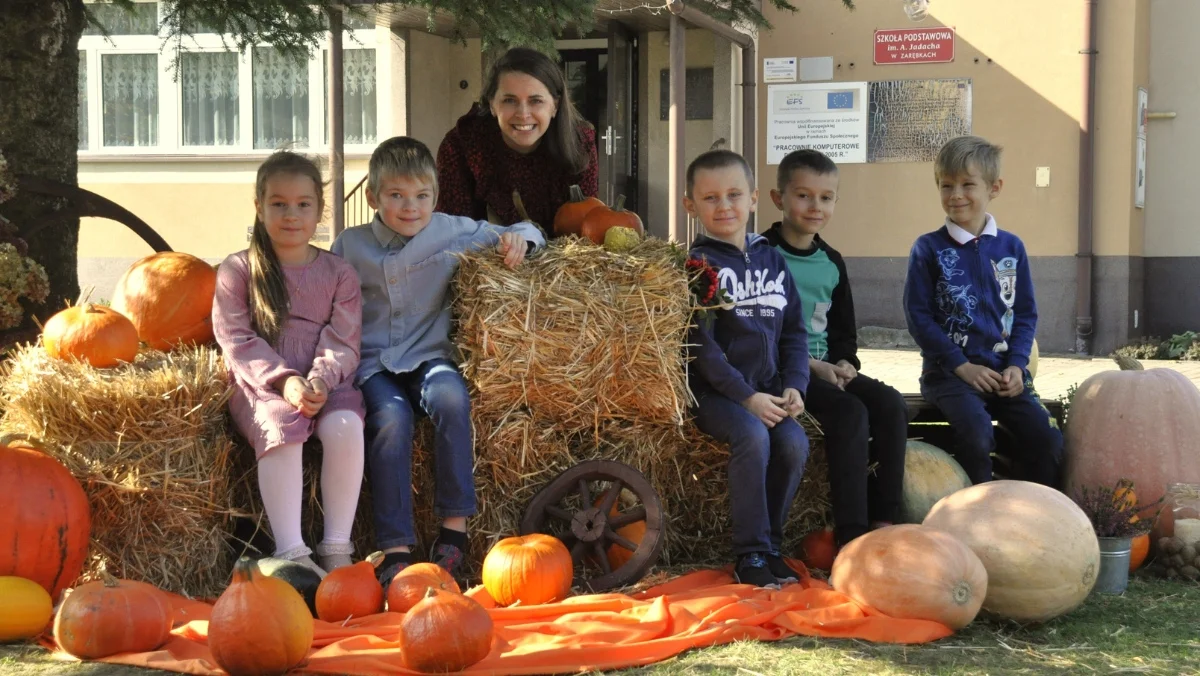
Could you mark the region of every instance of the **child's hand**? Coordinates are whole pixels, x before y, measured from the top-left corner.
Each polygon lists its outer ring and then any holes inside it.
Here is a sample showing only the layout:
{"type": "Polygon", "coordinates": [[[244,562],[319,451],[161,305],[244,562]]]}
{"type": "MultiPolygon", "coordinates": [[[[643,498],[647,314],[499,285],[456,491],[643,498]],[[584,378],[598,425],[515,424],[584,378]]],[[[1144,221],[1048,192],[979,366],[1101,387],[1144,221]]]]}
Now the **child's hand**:
{"type": "Polygon", "coordinates": [[[999,392],[1003,383],[1003,378],[1000,374],[985,366],[973,364],[968,362],[956,368],[954,373],[977,391],[985,393],[999,392]]]}
{"type": "Polygon", "coordinates": [[[311,415],[306,411],[309,407],[307,400],[309,396],[316,396],[307,380],[299,376],[290,376],[284,382],[280,390],[283,397],[286,401],[308,417],[315,415],[316,411],[313,411],[311,415]]]}
{"type": "Polygon", "coordinates": [[[787,411],[782,407],[787,403],[783,397],[778,397],[762,392],[758,392],[742,402],[742,406],[762,421],[768,428],[772,428],[778,423],[788,416],[787,411]]]}
{"type": "Polygon", "coordinates": [[[998,394],[1003,397],[1015,397],[1021,394],[1024,388],[1024,372],[1019,366],[1009,366],[1003,371],[1002,380],[1002,384],[998,394]]]}
{"type": "Polygon", "coordinates": [[[810,362],[810,373],[814,376],[839,388],[843,388],[842,379],[836,366],[820,360],[812,359],[810,362]]]}
{"type": "Polygon", "coordinates": [[[504,257],[505,264],[511,269],[516,268],[524,259],[528,248],[526,239],[521,234],[513,232],[502,233],[497,249],[504,257]]]}
{"type": "Polygon", "coordinates": [[[801,414],[805,410],[804,401],[799,391],[794,388],[788,388],[783,391],[782,399],[784,400],[783,407],[789,416],[794,417],[801,414]]]}
{"type": "Polygon", "coordinates": [[[843,388],[858,375],[856,368],[849,362],[844,359],[838,361],[836,366],[840,374],[840,379],[841,381],[839,386],[843,388]]]}

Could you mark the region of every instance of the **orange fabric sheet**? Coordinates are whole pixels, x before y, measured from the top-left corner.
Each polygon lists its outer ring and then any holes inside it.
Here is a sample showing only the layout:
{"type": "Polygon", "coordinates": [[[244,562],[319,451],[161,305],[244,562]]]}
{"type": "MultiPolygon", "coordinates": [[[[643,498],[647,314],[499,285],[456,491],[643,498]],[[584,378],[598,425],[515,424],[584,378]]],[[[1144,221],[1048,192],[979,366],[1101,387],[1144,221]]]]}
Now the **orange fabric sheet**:
{"type": "MultiPolygon", "coordinates": [[[[734,584],[729,569],[693,572],[634,595],[600,594],[571,597],[561,602],[537,606],[498,608],[482,586],[466,592],[489,609],[496,626],[491,654],[465,673],[494,674],[553,674],[638,666],[660,661],[692,648],[717,645],[743,639],[776,640],[795,635],[863,639],[876,642],[924,643],[951,635],[953,630],[937,622],[891,618],[860,604],[804,573],[800,581],[776,591],[734,584]]],[[[383,613],[337,625],[316,620],[313,646],[307,661],[297,672],[374,675],[417,673],[405,668],[395,639],[403,614],[383,613]]],[[[225,674],[212,659],[205,641],[211,604],[170,595],[177,621],[170,641],[156,652],[113,656],[102,661],[207,676],[225,674]]],[[[801,563],[788,561],[802,572],[801,563]]]]}

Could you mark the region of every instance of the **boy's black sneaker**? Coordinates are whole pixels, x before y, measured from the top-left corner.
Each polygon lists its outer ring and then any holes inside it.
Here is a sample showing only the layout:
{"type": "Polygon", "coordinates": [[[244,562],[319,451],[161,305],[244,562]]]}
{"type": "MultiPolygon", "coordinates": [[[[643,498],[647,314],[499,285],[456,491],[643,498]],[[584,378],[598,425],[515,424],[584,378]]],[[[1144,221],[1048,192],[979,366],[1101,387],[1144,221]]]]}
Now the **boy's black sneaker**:
{"type": "Polygon", "coordinates": [[[739,557],[734,568],[734,578],[737,583],[748,584],[759,587],[779,589],[780,585],[779,580],[773,575],[768,566],[767,558],[761,553],[753,552],[739,557]]]}
{"type": "Polygon", "coordinates": [[[769,553],[766,557],[768,570],[772,573],[780,584],[799,582],[799,576],[784,560],[780,554],[776,553],[769,553]]]}
{"type": "Polygon", "coordinates": [[[430,561],[449,572],[462,589],[466,590],[465,569],[465,554],[460,548],[454,545],[442,542],[436,542],[431,550],[430,561]]]}

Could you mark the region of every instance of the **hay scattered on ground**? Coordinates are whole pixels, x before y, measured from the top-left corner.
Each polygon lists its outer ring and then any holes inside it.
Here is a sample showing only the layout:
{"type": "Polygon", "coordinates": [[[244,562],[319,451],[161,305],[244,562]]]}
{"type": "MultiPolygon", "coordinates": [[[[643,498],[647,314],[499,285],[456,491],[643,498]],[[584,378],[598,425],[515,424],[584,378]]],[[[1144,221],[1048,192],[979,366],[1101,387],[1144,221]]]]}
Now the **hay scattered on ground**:
{"type": "Polygon", "coordinates": [[[508,269],[494,252],[465,254],[457,277],[455,307],[464,373],[479,395],[472,400],[479,420],[501,424],[527,415],[564,433],[593,430],[612,420],[681,425],[692,402],[685,378],[683,350],[690,315],[687,277],[681,265],[687,254],[680,246],[650,238],[628,253],[614,253],[575,237],[555,241],[515,270],[508,269]]]}
{"type": "Polygon", "coordinates": [[[135,363],[107,370],[49,359],[39,345],[29,345],[14,350],[0,373],[0,399],[5,412],[0,429],[34,436],[78,478],[89,497],[93,521],[91,555],[83,578],[93,579],[102,563],[118,577],[145,581],[171,591],[196,596],[217,594],[227,584],[231,552],[226,543],[227,525],[237,511],[230,503],[231,442],[225,430],[225,408],[229,393],[225,368],[216,349],[199,348],[168,353],[142,351],[135,363]]]}

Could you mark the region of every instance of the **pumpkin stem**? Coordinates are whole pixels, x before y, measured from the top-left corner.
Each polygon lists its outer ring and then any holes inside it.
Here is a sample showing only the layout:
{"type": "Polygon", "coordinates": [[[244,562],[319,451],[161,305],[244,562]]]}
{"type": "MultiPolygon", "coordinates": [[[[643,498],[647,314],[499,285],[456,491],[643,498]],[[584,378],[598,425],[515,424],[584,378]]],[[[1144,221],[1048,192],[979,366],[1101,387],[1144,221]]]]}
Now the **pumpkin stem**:
{"type": "Polygon", "coordinates": [[[107,561],[102,560],[98,571],[105,588],[114,588],[119,586],[119,582],[107,569],[107,561]]]}
{"type": "Polygon", "coordinates": [[[258,571],[256,563],[247,556],[241,556],[235,564],[232,576],[231,583],[251,582],[258,577],[258,571]]]}
{"type": "Polygon", "coordinates": [[[433,587],[428,587],[425,594],[423,598],[427,598],[426,599],[434,597],[438,595],[438,590],[433,587]]]}
{"type": "Polygon", "coordinates": [[[377,551],[372,553],[365,558],[365,562],[370,563],[373,567],[378,568],[379,564],[384,560],[385,556],[382,551],[377,551]]]}
{"type": "Polygon", "coordinates": [[[624,204],[626,198],[624,194],[619,195],[614,207],[613,206],[613,211],[619,212],[624,210],[624,204]]]}
{"type": "Polygon", "coordinates": [[[584,201],[585,197],[582,192],[580,185],[570,185],[570,201],[576,203],[584,201]]]}

